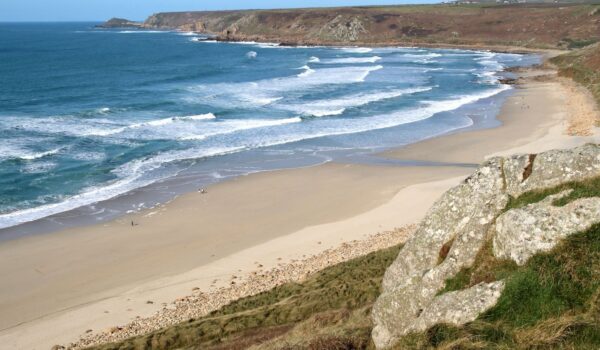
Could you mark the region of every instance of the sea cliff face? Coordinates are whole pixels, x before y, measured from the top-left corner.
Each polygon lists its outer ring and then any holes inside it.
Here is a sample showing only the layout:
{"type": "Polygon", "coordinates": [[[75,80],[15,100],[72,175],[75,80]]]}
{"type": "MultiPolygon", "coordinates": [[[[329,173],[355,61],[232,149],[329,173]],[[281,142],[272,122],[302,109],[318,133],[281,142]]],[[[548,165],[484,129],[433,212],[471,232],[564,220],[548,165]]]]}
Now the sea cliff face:
{"type": "Polygon", "coordinates": [[[536,48],[552,48],[567,47],[584,40],[600,40],[600,15],[596,5],[569,5],[557,6],[540,4],[515,6],[462,6],[440,5],[417,6],[367,7],[316,9],[241,11],[193,12],[159,13],[151,16],[143,23],[146,28],[176,29],[216,35],[219,40],[238,40],[273,41],[294,44],[367,44],[371,45],[402,44],[434,44],[438,43],[462,45],[509,45],[536,48]]]}

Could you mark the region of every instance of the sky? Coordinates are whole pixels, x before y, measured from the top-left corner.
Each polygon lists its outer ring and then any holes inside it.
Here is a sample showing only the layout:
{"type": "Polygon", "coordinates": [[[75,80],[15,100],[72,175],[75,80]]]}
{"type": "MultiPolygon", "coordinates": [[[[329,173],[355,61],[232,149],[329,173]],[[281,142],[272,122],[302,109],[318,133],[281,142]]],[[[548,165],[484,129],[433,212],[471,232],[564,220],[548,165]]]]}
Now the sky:
{"type": "Polygon", "coordinates": [[[203,10],[263,9],[268,8],[314,7],[400,4],[434,2],[436,0],[398,0],[394,1],[388,0],[292,0],[286,1],[264,0],[220,0],[216,1],[202,0],[0,0],[0,22],[36,21],[102,21],[114,17],[119,17],[134,20],[142,20],[156,12],[203,10]]]}

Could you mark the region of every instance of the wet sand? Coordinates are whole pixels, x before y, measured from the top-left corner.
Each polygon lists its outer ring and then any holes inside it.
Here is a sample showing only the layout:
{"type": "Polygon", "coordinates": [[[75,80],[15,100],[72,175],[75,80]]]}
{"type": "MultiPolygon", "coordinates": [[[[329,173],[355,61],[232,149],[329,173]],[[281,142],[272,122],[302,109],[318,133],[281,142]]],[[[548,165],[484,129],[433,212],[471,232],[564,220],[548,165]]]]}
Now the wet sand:
{"type": "MultiPolygon", "coordinates": [[[[112,326],[125,324],[137,316],[146,317],[161,309],[163,304],[190,294],[192,289],[209,290],[230,283],[232,275],[249,275],[260,263],[265,269],[320,253],[348,241],[366,239],[369,235],[418,222],[438,196],[472,172],[472,168],[454,166],[416,167],[379,166],[332,163],[314,167],[254,174],[208,187],[208,193],[190,193],[156,209],[125,217],[103,225],[77,228],[48,235],[24,238],[0,244],[0,344],[19,349],[47,349],[53,345],[74,341],[87,330],[101,332],[112,326]]],[[[425,141],[400,149],[386,152],[385,156],[407,160],[428,160],[452,163],[478,163],[494,153],[537,152],[552,148],[569,147],[588,142],[600,142],[597,130],[590,136],[584,137],[566,135],[570,120],[580,113],[578,105],[568,104],[577,90],[568,90],[556,80],[538,79],[530,72],[527,79],[506,102],[499,117],[504,124],[498,128],[453,134],[425,141]]]]}

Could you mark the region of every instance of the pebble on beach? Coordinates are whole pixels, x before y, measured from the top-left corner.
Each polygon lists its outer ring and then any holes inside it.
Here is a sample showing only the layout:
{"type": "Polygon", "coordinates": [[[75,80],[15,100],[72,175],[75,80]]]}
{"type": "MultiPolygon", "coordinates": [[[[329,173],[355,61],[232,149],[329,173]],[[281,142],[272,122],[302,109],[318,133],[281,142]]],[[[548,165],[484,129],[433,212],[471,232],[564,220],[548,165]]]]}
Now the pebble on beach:
{"type": "MultiPolygon", "coordinates": [[[[114,327],[99,333],[90,332],[84,334],[76,344],[66,348],[70,350],[80,349],[96,345],[120,341],[132,337],[149,333],[156,330],[193,319],[198,319],[226,305],[235,300],[267,291],[280,285],[291,282],[301,282],[312,274],[327,267],[405,242],[408,237],[416,227],[412,225],[403,228],[371,235],[364,239],[344,243],[335,248],[329,248],[315,255],[281,264],[260,274],[255,271],[249,273],[244,277],[233,276],[228,286],[179,298],[150,317],[142,318],[138,317],[127,325],[114,327]]],[[[258,269],[263,269],[263,264],[257,264],[258,269]]],[[[216,284],[219,279],[214,279],[212,285],[216,284]]],[[[150,299],[146,304],[155,304],[150,299]]],[[[199,287],[192,290],[198,292],[199,287]]]]}

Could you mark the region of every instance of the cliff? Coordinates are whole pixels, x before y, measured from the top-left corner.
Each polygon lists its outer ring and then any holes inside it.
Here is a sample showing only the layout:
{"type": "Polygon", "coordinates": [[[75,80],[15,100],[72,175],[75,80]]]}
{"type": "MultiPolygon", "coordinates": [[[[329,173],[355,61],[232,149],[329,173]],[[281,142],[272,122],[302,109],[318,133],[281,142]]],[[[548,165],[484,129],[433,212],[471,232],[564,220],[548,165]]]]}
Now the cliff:
{"type": "Polygon", "coordinates": [[[217,35],[220,40],[246,40],[279,42],[293,44],[355,44],[382,45],[405,44],[506,45],[534,48],[563,48],[587,42],[600,41],[600,17],[597,5],[554,5],[533,4],[527,5],[486,6],[482,5],[434,5],[309,9],[161,13],[150,16],[144,23],[145,28],[177,29],[217,35]]]}

